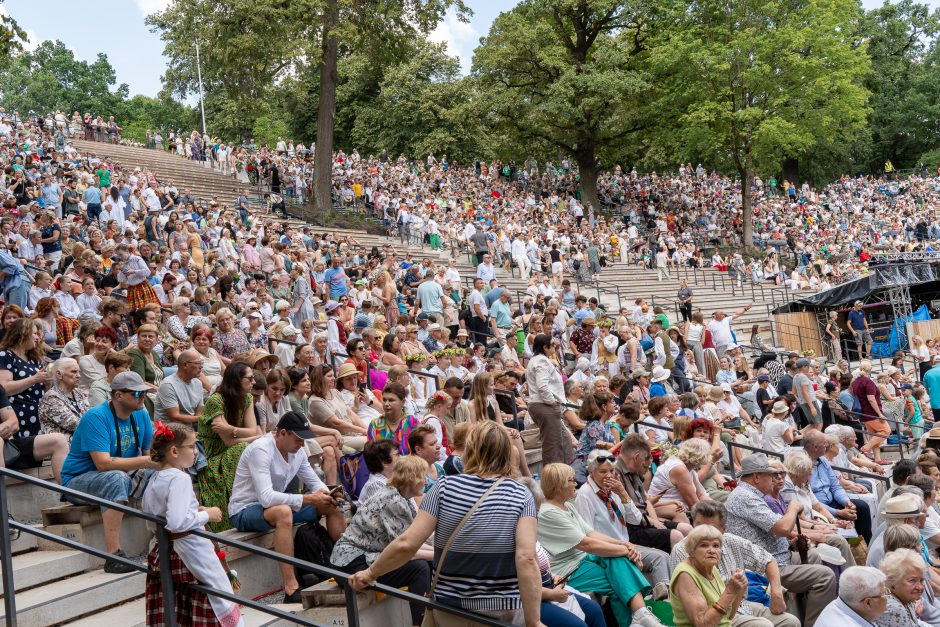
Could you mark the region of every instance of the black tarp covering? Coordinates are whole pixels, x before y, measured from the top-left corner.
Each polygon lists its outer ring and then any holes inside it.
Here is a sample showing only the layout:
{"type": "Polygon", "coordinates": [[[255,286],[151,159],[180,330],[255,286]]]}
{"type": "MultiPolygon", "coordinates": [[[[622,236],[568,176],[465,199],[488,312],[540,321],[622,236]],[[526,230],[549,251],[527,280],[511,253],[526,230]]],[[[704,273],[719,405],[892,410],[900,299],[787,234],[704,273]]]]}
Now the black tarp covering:
{"type": "Polygon", "coordinates": [[[894,286],[907,284],[911,286],[937,282],[940,286],[940,264],[933,264],[925,262],[906,262],[886,264],[872,268],[872,273],[860,279],[839,285],[829,290],[796,300],[774,310],[774,314],[809,309],[834,308],[851,304],[857,300],[862,300],[874,293],[894,286]]]}

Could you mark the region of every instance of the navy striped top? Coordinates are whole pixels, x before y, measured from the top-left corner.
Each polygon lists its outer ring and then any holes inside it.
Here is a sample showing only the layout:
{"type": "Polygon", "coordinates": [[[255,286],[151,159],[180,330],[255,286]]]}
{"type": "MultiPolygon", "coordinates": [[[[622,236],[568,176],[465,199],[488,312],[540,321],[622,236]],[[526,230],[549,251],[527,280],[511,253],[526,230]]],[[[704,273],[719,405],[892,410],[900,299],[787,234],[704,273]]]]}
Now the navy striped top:
{"type": "MultiPolygon", "coordinates": [[[[513,480],[506,480],[491,493],[477,509],[461,530],[448,552],[434,596],[437,601],[471,610],[513,610],[521,607],[518,578],[515,563],[515,531],[519,520],[524,517],[536,517],[534,498],[526,487],[513,480]]],[[[462,474],[445,477],[438,481],[423,498],[421,508],[437,519],[434,543],[436,568],[444,546],[465,514],[498,479],[462,474]]]]}

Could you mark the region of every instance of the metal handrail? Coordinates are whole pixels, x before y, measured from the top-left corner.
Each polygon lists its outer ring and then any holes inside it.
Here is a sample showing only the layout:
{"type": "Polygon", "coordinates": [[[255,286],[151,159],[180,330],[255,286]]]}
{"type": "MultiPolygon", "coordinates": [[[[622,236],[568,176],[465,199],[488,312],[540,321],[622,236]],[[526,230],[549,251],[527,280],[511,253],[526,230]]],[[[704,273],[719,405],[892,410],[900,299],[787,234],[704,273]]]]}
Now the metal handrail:
{"type": "MultiPolygon", "coordinates": [[[[131,507],[78,491],[5,468],[0,467],[0,560],[6,624],[10,627],[17,625],[14,574],[12,560],[12,543],[9,532],[11,528],[102,558],[116,560],[141,572],[160,576],[163,595],[164,622],[169,627],[176,627],[175,594],[170,565],[170,536],[164,519],[131,507]],[[118,511],[154,524],[160,560],[158,573],[128,559],[116,557],[101,550],[10,519],[6,481],[7,477],[67,496],[118,511]]],[[[313,563],[200,529],[193,529],[189,534],[312,572],[322,578],[331,578],[340,583],[345,595],[348,627],[360,625],[356,591],[347,583],[351,575],[333,568],[313,563]]],[[[383,594],[445,612],[477,623],[499,627],[510,627],[505,623],[376,582],[371,587],[383,594]]],[[[207,586],[195,584],[179,584],[186,587],[228,600],[295,623],[312,627],[326,627],[309,619],[207,586]]]]}

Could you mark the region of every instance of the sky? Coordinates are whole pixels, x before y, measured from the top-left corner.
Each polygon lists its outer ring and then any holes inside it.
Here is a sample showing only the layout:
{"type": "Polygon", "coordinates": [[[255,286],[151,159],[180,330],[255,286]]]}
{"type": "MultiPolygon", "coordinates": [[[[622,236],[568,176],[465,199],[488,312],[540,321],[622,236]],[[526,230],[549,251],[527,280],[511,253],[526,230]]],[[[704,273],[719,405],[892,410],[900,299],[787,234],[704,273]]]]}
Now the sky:
{"type": "MultiPolygon", "coordinates": [[[[104,52],[115,69],[118,83],[128,83],[131,95],[156,96],[161,87],[161,76],[167,64],[162,54],[163,45],[156,33],[150,32],[144,21],[145,16],[168,6],[172,0],[96,0],[94,11],[76,10],[75,0],[0,0],[0,13],[12,15],[29,36],[29,47],[47,39],[59,39],[82,60],[93,61],[98,52],[104,52]]],[[[475,12],[467,23],[461,22],[453,12],[449,14],[431,35],[433,41],[446,43],[449,53],[459,58],[464,72],[469,71],[474,49],[482,36],[486,35],[493,21],[501,11],[511,9],[519,0],[465,0],[465,4],[475,12]]],[[[867,10],[882,4],[881,0],[862,0],[867,10]]],[[[920,0],[935,8],[940,7],[940,0],[920,0]]]]}
{"type": "MultiPolygon", "coordinates": [[[[96,0],[94,11],[76,10],[75,0],[0,0],[0,13],[12,15],[29,36],[29,47],[48,39],[59,39],[80,59],[92,62],[100,51],[105,53],[116,72],[118,84],[127,82],[131,95],[156,96],[161,87],[161,76],[167,65],[162,53],[164,47],[157,33],[151,33],[144,21],[146,16],[169,5],[171,0],[96,0]]],[[[433,41],[446,43],[450,54],[459,58],[464,72],[469,71],[474,50],[500,11],[510,9],[518,0],[464,0],[474,13],[468,23],[461,22],[451,11],[431,35],[433,41]]]]}

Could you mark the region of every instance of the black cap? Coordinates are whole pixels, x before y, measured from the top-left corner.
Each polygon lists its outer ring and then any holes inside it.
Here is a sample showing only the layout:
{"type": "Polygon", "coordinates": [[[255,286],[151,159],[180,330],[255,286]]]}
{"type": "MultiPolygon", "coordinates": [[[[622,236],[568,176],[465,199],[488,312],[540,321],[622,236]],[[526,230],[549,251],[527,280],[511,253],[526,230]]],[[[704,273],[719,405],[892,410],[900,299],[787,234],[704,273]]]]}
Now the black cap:
{"type": "Polygon", "coordinates": [[[288,430],[296,436],[303,439],[313,439],[316,437],[310,429],[309,423],[307,419],[303,414],[291,410],[283,415],[277,424],[276,428],[278,431],[284,429],[288,430]]]}

